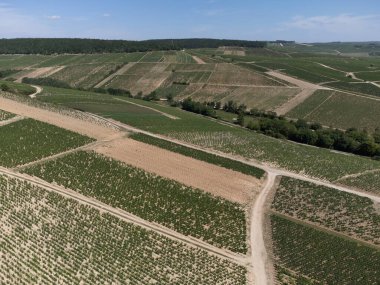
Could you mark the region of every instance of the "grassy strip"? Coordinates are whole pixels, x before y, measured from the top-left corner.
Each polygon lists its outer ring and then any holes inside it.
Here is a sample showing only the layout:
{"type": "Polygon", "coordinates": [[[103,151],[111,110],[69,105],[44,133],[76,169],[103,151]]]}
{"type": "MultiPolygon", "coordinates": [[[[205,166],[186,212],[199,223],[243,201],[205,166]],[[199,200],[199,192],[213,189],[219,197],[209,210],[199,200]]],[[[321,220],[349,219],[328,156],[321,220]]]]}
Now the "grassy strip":
{"type": "Polygon", "coordinates": [[[323,284],[338,285],[342,284],[373,285],[377,284],[380,276],[380,251],[369,247],[364,246],[353,241],[329,234],[311,227],[299,224],[275,215],[271,215],[272,231],[272,235],[274,246],[274,252],[279,265],[319,281],[323,284]]]}
{"type": "Polygon", "coordinates": [[[150,174],[142,170],[94,153],[80,151],[41,165],[32,166],[24,171],[27,173],[39,177],[49,182],[54,182],[77,191],[82,194],[96,199],[114,207],[123,209],[146,220],[159,223],[183,234],[199,238],[213,245],[241,253],[246,253],[247,249],[246,240],[246,221],[245,212],[241,205],[211,195],[202,191],[185,186],[177,182],[150,174]]]}
{"type": "Polygon", "coordinates": [[[84,145],[93,141],[92,139],[67,130],[62,129],[55,126],[30,119],[25,119],[11,124],[0,127],[0,166],[13,167],[34,161],[62,152],[84,145]]]}
{"type": "Polygon", "coordinates": [[[8,81],[0,80],[0,91],[4,91],[9,92],[16,94],[23,95],[28,95],[32,94],[36,91],[35,88],[29,85],[25,84],[8,81]]]}
{"type": "Polygon", "coordinates": [[[245,174],[253,176],[259,179],[263,177],[265,173],[265,171],[261,169],[233,160],[208,153],[198,150],[190,148],[171,142],[153,137],[140,133],[135,133],[129,137],[133,139],[145,143],[159,147],[177,153],[203,161],[213,164],[245,174]]]}

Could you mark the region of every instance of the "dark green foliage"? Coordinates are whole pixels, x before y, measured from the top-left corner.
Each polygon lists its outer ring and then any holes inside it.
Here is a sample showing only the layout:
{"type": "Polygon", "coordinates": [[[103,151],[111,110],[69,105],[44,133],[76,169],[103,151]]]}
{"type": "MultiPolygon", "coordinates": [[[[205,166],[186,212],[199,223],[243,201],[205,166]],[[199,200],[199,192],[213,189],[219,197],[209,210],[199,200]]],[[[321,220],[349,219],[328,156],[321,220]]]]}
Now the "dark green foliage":
{"type": "Polygon", "coordinates": [[[196,48],[217,48],[221,46],[263,47],[266,47],[266,42],[252,41],[230,40],[204,39],[168,39],[156,40],[136,41],[114,40],[80,39],[56,38],[57,39],[39,38],[26,38],[24,39],[0,39],[0,54],[53,54],[72,53],[76,54],[81,53],[90,53],[123,52],[152,51],[150,50],[176,50],[196,48]]]}
{"type": "Polygon", "coordinates": [[[60,88],[71,88],[69,84],[65,82],[55,79],[47,77],[43,78],[28,78],[26,77],[22,79],[22,82],[26,84],[31,84],[38,85],[55,87],[60,88]]]}
{"type": "Polygon", "coordinates": [[[136,133],[129,136],[133,139],[146,143],[153,145],[178,153],[203,161],[220,166],[225,168],[234,170],[248,175],[251,175],[259,179],[263,177],[265,173],[264,171],[260,169],[237,161],[211,154],[198,150],[190,148],[184,146],[160,139],[143,134],[139,133],[136,133]]]}
{"type": "Polygon", "coordinates": [[[206,116],[216,117],[216,114],[214,109],[206,104],[207,103],[202,103],[194,101],[190,98],[186,98],[182,103],[182,109],[187,111],[199,114],[206,116]]]}
{"type": "Polygon", "coordinates": [[[81,151],[42,165],[34,166],[25,170],[29,174],[40,177],[49,182],[54,182],[75,190],[86,196],[95,198],[109,205],[123,209],[149,221],[156,222],[173,229],[183,234],[193,236],[216,246],[226,248],[239,253],[246,253],[247,249],[246,240],[246,225],[245,212],[239,204],[215,197],[202,191],[186,187],[177,182],[150,174],[141,170],[96,154],[81,151]]]}
{"type": "Polygon", "coordinates": [[[365,246],[354,241],[335,236],[313,228],[296,223],[275,215],[271,215],[272,232],[272,236],[274,247],[274,252],[278,264],[284,267],[323,283],[321,284],[338,285],[346,284],[365,285],[377,285],[380,278],[380,250],[365,246]]]}

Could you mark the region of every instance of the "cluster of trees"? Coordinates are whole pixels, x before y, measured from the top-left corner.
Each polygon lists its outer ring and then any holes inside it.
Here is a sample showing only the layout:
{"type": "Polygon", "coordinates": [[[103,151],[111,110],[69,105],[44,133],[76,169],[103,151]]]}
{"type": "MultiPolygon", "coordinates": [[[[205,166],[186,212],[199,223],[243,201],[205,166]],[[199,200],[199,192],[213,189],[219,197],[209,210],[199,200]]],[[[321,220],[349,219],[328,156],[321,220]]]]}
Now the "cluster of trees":
{"type": "Polygon", "coordinates": [[[81,39],[76,39],[58,38],[54,39],[42,38],[26,38],[22,39],[0,39],[0,54],[51,54],[74,53],[95,53],[132,52],[158,50],[176,50],[196,48],[216,48],[220,46],[235,46],[259,48],[266,47],[266,42],[260,41],[227,40],[211,39],[168,39],[137,41],[115,40],[81,39]]]}
{"type": "Polygon", "coordinates": [[[4,78],[8,76],[17,72],[19,71],[16,70],[0,70],[0,78],[4,78]]]}
{"type": "Polygon", "coordinates": [[[181,105],[182,109],[188,111],[199,114],[207,116],[216,117],[216,113],[213,107],[206,103],[197,102],[192,100],[191,98],[188,98],[183,101],[182,101],[181,105]]]}
{"type": "Polygon", "coordinates": [[[288,120],[284,116],[279,116],[274,112],[268,112],[255,109],[248,110],[244,104],[238,104],[233,101],[228,101],[223,105],[219,102],[195,102],[190,97],[182,102],[182,109],[207,116],[216,117],[215,109],[222,109],[227,112],[238,114],[236,123],[251,130],[270,136],[281,139],[285,139],[301,143],[319,147],[333,149],[341,151],[380,159],[380,127],[372,134],[364,130],[359,130],[352,128],[345,131],[331,128],[325,128],[318,123],[309,123],[304,120],[300,119],[296,121],[288,120]],[[245,125],[245,117],[253,118],[245,125]]]}

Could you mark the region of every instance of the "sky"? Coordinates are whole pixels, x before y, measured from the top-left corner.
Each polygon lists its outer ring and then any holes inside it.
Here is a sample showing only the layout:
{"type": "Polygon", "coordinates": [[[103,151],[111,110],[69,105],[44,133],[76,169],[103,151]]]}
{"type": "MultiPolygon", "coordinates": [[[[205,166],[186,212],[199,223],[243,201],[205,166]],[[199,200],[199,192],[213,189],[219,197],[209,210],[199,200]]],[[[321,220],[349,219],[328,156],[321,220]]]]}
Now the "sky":
{"type": "Polygon", "coordinates": [[[255,40],[294,40],[298,42],[364,41],[380,41],[380,0],[134,0],[109,0],[105,1],[91,0],[0,0],[0,38],[41,37],[62,37],[139,40],[165,38],[213,38],[255,40]]]}

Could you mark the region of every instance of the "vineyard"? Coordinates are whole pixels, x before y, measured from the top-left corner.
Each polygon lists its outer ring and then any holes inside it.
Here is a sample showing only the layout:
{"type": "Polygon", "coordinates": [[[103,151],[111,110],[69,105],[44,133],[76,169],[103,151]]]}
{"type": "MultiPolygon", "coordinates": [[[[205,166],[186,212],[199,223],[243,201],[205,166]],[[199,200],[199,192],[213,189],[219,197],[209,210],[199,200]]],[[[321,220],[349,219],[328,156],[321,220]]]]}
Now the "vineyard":
{"type": "Polygon", "coordinates": [[[283,177],[279,186],[276,192],[272,206],[273,210],[281,214],[285,215],[339,232],[350,236],[380,245],[380,214],[378,210],[379,205],[376,205],[372,200],[349,193],[337,191],[327,187],[314,184],[304,181],[283,177]]]}
{"type": "Polygon", "coordinates": [[[344,179],[338,180],[338,182],[344,185],[351,186],[356,188],[361,189],[378,194],[380,194],[380,187],[379,189],[380,181],[380,170],[378,171],[369,173],[365,173],[358,176],[352,177],[348,177],[344,179]]]}
{"type": "Polygon", "coordinates": [[[246,253],[247,249],[246,240],[246,223],[245,212],[240,205],[210,195],[202,191],[183,186],[177,182],[149,174],[141,170],[91,152],[78,152],[41,165],[32,166],[24,171],[29,174],[39,177],[49,182],[54,182],[77,191],[84,195],[95,198],[111,206],[123,209],[144,219],[164,225],[185,235],[190,235],[216,246],[228,249],[235,252],[246,253]]]}
{"type": "Polygon", "coordinates": [[[0,111],[0,121],[3,121],[8,120],[14,117],[15,117],[15,115],[11,113],[1,110],[0,111]]]}
{"type": "Polygon", "coordinates": [[[271,217],[273,243],[275,258],[275,262],[279,265],[311,279],[316,280],[323,284],[339,285],[343,284],[372,285],[377,285],[380,277],[380,250],[365,246],[353,241],[338,237],[310,227],[295,223],[286,219],[273,215],[271,217]]]}
{"type": "Polygon", "coordinates": [[[0,142],[0,166],[13,167],[34,161],[87,144],[88,143],[92,142],[92,139],[80,135],[51,125],[30,119],[26,119],[19,121],[0,127],[0,137],[2,138],[0,142]]]}
{"type": "Polygon", "coordinates": [[[139,133],[135,133],[130,136],[130,138],[165,149],[188,156],[193,158],[220,166],[225,168],[230,169],[246,174],[251,175],[259,179],[260,179],[264,176],[265,172],[261,169],[230,159],[211,154],[198,150],[189,148],[184,146],[160,139],[139,133]]]}
{"type": "Polygon", "coordinates": [[[102,213],[88,206],[81,205],[75,201],[47,191],[27,183],[0,175],[0,215],[2,231],[0,233],[0,284],[170,284],[245,284],[246,269],[228,261],[212,256],[201,250],[190,247],[134,225],[120,220],[111,215],[102,213]]]}

